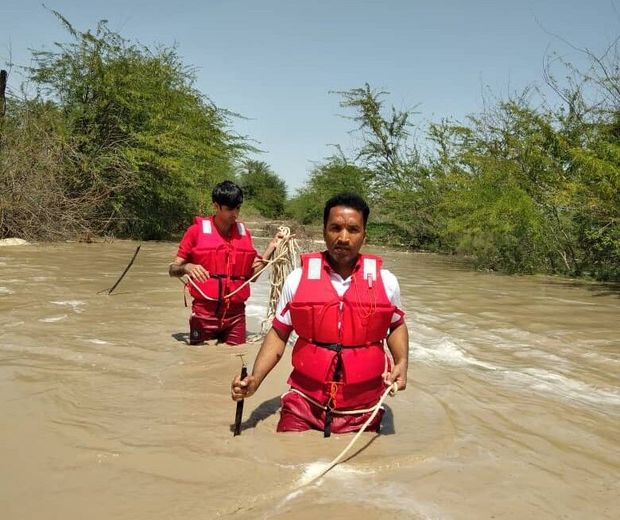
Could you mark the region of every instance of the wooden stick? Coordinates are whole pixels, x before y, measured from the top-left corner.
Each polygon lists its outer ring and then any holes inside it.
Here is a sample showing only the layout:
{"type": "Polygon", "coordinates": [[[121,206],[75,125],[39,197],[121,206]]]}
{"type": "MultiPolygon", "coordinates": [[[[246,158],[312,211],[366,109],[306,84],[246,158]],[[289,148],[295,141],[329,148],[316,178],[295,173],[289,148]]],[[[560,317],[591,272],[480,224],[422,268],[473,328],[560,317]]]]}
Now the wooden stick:
{"type": "MultiPolygon", "coordinates": [[[[233,436],[237,436],[241,434],[241,424],[244,404],[244,400],[242,399],[236,402],[236,406],[235,423],[233,436]]],[[[247,368],[243,360],[243,357],[241,357],[243,363],[240,376],[241,380],[245,379],[247,376],[247,368]]]]}
{"type": "Polygon", "coordinates": [[[108,292],[109,296],[119,284],[126,274],[134,262],[135,259],[139,251],[141,246],[139,245],[136,249],[129,263],[121,275],[116,282],[108,292]]]}
{"type": "Polygon", "coordinates": [[[7,82],[7,78],[8,74],[6,70],[0,70],[0,116],[4,116],[6,109],[6,96],[5,94],[7,82]]]}

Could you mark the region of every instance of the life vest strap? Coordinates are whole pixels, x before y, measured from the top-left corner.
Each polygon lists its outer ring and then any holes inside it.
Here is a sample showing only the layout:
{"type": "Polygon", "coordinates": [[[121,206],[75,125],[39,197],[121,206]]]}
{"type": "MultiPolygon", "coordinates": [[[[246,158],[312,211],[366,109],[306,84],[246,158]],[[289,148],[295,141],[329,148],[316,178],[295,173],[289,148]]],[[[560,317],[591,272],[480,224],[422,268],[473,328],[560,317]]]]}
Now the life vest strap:
{"type": "Polygon", "coordinates": [[[213,274],[209,273],[209,277],[212,278],[218,279],[222,279],[239,280],[246,281],[251,278],[250,277],[244,276],[229,276],[221,274],[213,274]]]}
{"type": "Polygon", "coordinates": [[[327,343],[317,342],[311,341],[311,343],[317,346],[333,351],[337,353],[340,353],[343,347],[344,346],[340,343],[327,343]]]}
{"type": "Polygon", "coordinates": [[[218,283],[218,294],[216,307],[215,312],[216,317],[219,313],[223,298],[222,299],[223,293],[223,286],[222,282],[223,278],[216,278],[218,283]]]}
{"type": "Polygon", "coordinates": [[[339,353],[341,350],[345,349],[364,348],[373,345],[382,343],[382,341],[368,342],[363,344],[355,345],[344,345],[340,343],[336,343],[318,342],[314,340],[306,338],[301,338],[311,344],[339,353]]]}

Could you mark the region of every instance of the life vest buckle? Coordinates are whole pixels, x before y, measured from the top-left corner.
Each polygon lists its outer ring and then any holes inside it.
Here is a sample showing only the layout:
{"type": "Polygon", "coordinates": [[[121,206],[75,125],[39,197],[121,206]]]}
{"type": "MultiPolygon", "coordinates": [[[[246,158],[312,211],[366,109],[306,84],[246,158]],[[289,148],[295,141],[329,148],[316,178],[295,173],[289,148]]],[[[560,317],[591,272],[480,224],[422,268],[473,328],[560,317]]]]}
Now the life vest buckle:
{"type": "Polygon", "coordinates": [[[342,351],[343,347],[342,343],[326,343],[318,342],[310,340],[310,342],[320,347],[339,353],[342,351]]]}

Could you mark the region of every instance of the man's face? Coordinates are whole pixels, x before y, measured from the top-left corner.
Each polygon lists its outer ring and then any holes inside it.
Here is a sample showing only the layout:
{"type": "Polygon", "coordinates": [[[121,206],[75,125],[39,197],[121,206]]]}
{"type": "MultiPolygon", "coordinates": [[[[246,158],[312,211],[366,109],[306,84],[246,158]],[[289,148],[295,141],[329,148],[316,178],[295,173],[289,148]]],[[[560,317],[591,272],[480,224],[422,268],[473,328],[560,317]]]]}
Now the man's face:
{"type": "Polygon", "coordinates": [[[364,225],[363,216],[361,212],[355,209],[344,206],[337,206],[330,209],[329,216],[323,231],[325,241],[329,255],[334,263],[338,265],[350,265],[354,263],[363,244],[366,235],[364,225]]]}
{"type": "Polygon", "coordinates": [[[239,216],[241,205],[233,208],[225,205],[221,205],[218,203],[214,203],[214,207],[216,215],[218,221],[227,226],[235,224],[239,216]]]}

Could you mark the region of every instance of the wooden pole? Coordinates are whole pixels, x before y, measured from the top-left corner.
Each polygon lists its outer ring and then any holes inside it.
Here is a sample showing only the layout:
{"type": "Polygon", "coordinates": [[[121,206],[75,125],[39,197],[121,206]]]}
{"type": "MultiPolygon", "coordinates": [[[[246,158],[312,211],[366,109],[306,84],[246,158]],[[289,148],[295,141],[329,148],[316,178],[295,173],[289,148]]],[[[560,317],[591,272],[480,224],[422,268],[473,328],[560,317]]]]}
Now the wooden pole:
{"type": "Polygon", "coordinates": [[[7,80],[8,74],[6,70],[0,70],[0,117],[5,115],[6,109],[6,90],[7,80]]]}
{"type": "Polygon", "coordinates": [[[121,275],[113,286],[109,289],[108,294],[109,296],[119,284],[126,274],[132,265],[139,251],[141,246],[139,245],[136,249],[134,254],[129,263],[121,275]]]}
{"type": "MultiPolygon", "coordinates": [[[[235,423],[233,436],[237,436],[241,434],[241,426],[243,411],[244,404],[244,400],[242,399],[236,402],[236,406],[235,423]]],[[[240,376],[242,381],[247,376],[247,366],[246,366],[242,356],[240,354],[243,363],[240,376]]]]}

